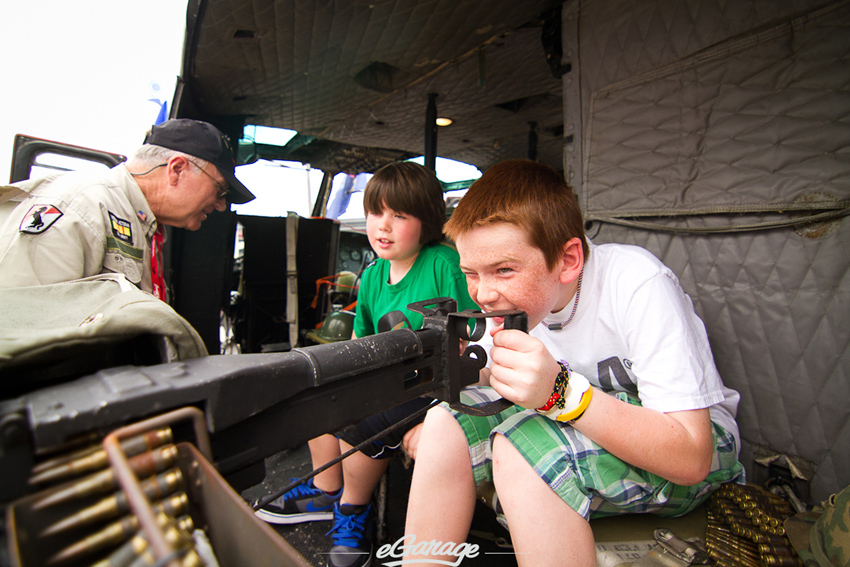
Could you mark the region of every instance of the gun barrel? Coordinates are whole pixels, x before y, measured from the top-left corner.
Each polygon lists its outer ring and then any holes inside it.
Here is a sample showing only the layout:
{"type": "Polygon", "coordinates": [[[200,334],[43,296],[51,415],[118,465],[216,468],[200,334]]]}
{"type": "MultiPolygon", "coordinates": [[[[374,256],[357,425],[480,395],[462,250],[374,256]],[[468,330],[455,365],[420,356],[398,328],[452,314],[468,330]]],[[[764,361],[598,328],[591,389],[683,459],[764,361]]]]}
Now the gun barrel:
{"type": "MultiPolygon", "coordinates": [[[[73,381],[31,392],[13,400],[0,401],[0,416],[29,429],[28,434],[0,441],[0,468],[32,470],[33,456],[50,451],[85,433],[98,432],[102,434],[128,423],[181,407],[196,406],[204,412],[217,466],[223,475],[233,475],[282,450],[296,446],[323,433],[335,431],[378,412],[425,395],[449,402],[458,402],[460,388],[477,381],[480,368],[486,363],[486,354],[459,353],[460,333],[470,319],[486,316],[479,313],[453,313],[457,305],[449,297],[422,303],[425,323],[421,330],[400,329],[352,340],[293,349],[285,353],[217,355],[145,367],[124,366],[106,369],[73,381]]],[[[100,456],[86,455],[82,464],[54,462],[36,469],[34,482],[100,466],[100,456]]],[[[0,487],[0,500],[9,501],[26,492],[26,482],[16,482],[0,487]]]]}

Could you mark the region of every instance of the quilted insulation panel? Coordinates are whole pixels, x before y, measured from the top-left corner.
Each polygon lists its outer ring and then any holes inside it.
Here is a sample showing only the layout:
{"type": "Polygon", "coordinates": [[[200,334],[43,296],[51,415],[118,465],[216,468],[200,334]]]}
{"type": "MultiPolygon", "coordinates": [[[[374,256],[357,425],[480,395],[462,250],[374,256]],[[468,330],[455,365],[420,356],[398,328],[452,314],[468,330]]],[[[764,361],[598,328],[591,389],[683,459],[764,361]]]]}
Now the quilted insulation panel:
{"type": "Polygon", "coordinates": [[[676,271],[707,326],[717,365],[726,383],[743,394],[738,416],[743,439],[742,458],[752,478],[758,477],[757,458],[787,455],[809,482],[811,500],[820,500],[850,483],[850,220],[743,232],[722,230],[728,226],[788,220],[787,209],[819,203],[826,209],[842,211],[850,202],[850,3],[692,0],[574,2],[564,16],[565,46],[579,46],[573,70],[580,80],[564,80],[566,115],[579,113],[569,102],[580,100],[581,134],[564,156],[588,220],[595,220],[588,233],[597,242],[624,242],[645,246],[676,271]],[[655,228],[622,226],[609,222],[625,218],[654,222],[655,228]],[[718,233],[699,234],[670,232],[669,227],[716,228],[718,233]]]}
{"type": "Polygon", "coordinates": [[[558,4],[558,0],[370,0],[208,0],[198,33],[196,54],[191,72],[204,111],[212,115],[247,115],[253,123],[297,130],[301,134],[363,146],[400,149],[416,153],[424,152],[425,111],[430,93],[436,93],[440,114],[456,119],[451,129],[440,133],[439,154],[483,167],[510,156],[525,155],[530,121],[538,125],[540,156],[549,163],[561,162],[561,81],[550,73],[541,39],[540,15],[558,4]]]}

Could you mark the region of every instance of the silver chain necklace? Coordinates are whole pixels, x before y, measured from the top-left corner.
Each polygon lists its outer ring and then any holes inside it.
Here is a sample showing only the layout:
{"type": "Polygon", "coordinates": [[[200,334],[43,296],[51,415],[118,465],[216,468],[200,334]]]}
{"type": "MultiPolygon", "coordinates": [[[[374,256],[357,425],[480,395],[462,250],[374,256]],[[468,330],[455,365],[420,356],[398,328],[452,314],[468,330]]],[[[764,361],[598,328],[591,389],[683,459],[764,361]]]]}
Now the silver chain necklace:
{"type": "Polygon", "coordinates": [[[574,304],[570,315],[566,322],[562,323],[556,323],[548,324],[547,326],[549,330],[560,330],[570,323],[574,316],[576,312],[579,301],[581,289],[583,274],[583,267],[578,278],[578,283],[575,298],[574,304]]]}

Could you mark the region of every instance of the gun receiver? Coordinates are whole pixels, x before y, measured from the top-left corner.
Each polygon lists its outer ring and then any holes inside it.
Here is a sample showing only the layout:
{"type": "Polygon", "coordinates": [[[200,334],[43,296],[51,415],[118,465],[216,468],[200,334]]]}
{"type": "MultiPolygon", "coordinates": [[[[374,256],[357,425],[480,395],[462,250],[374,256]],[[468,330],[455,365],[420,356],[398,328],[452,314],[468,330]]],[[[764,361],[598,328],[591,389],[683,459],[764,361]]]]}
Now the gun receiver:
{"type": "Polygon", "coordinates": [[[205,412],[216,467],[222,475],[232,477],[284,449],[293,448],[321,434],[334,431],[383,410],[426,394],[457,406],[461,388],[476,382],[487,358],[482,348],[473,345],[460,354],[461,340],[476,340],[484,334],[483,317],[504,316],[512,320],[525,316],[520,312],[482,314],[469,311],[456,313],[456,302],[448,297],[415,303],[409,307],[422,313],[425,321],[421,330],[401,329],[348,341],[297,348],[285,353],[220,355],[146,367],[125,366],[113,368],[0,403],[0,463],[6,482],[0,484],[0,501],[8,501],[22,495],[36,455],[58,448],[90,432],[103,435],[119,426],[182,406],[196,406],[205,412]],[[476,322],[470,334],[469,322],[476,322]]]}

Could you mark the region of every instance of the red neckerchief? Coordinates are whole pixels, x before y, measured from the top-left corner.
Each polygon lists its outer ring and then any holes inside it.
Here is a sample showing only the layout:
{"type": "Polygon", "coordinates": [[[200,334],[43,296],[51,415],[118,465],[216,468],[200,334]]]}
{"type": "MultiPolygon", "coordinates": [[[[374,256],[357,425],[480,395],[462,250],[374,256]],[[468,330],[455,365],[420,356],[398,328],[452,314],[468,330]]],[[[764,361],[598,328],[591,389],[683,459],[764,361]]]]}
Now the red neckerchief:
{"type": "Polygon", "coordinates": [[[152,293],[161,300],[165,302],[165,284],[161,264],[163,239],[162,226],[158,227],[153,236],[151,250],[151,267],[152,293]]]}

